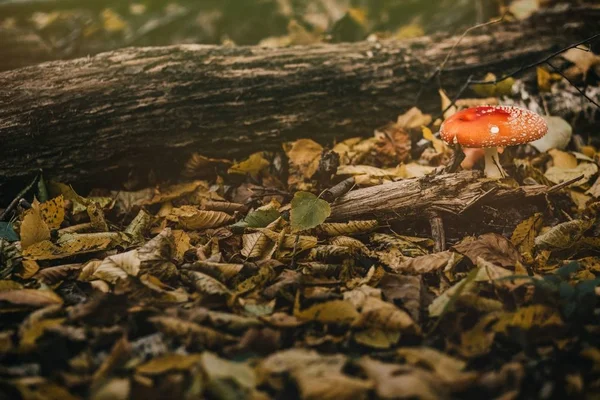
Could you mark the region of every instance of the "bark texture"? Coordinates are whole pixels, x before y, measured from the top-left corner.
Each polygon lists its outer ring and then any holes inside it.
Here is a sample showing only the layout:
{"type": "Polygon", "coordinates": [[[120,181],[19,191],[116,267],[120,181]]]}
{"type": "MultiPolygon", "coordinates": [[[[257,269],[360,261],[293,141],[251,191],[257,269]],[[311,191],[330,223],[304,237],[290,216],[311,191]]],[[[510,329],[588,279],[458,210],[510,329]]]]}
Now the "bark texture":
{"type": "Polygon", "coordinates": [[[458,173],[446,174],[409,179],[352,191],[336,200],[332,205],[331,220],[379,219],[383,220],[387,219],[400,220],[421,217],[428,219],[432,212],[436,212],[439,217],[445,213],[455,215],[461,214],[476,205],[500,203],[505,207],[509,204],[545,194],[554,189],[541,185],[524,186],[517,188],[508,188],[497,181],[481,179],[482,173],[478,171],[463,171],[458,173]]]}
{"type": "MultiPolygon", "coordinates": [[[[414,105],[431,112],[439,111],[438,84],[426,81],[446,57],[458,37],[425,37],[405,42],[359,43],[276,49],[190,45],[150,48],[130,48],[69,61],[54,62],[0,73],[0,184],[27,176],[42,168],[48,177],[64,181],[105,183],[108,176],[114,187],[133,171],[143,174],[152,169],[159,173],[173,173],[193,151],[213,156],[240,156],[258,150],[279,148],[281,142],[303,137],[326,141],[357,135],[370,135],[373,130],[414,105]]],[[[600,6],[542,12],[525,21],[500,24],[474,31],[460,42],[445,67],[441,82],[452,95],[470,74],[481,76],[490,71],[500,74],[536,61],[561,48],[598,32],[600,6]]]]}

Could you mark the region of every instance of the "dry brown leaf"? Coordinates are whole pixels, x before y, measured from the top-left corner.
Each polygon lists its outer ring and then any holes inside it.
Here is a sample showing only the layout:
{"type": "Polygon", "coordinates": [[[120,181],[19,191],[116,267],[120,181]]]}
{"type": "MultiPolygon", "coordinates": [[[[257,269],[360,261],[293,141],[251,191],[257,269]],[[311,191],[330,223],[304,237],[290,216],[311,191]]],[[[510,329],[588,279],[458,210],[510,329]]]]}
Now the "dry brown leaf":
{"type": "Polygon", "coordinates": [[[361,221],[339,222],[341,223],[325,222],[315,229],[320,235],[331,236],[358,235],[370,232],[379,226],[378,220],[359,220],[361,221]]]}
{"type": "Polygon", "coordinates": [[[305,179],[310,179],[317,170],[323,149],[321,145],[310,139],[301,139],[292,143],[286,153],[292,166],[297,169],[301,176],[305,179]]]}
{"type": "Polygon", "coordinates": [[[160,331],[169,336],[174,336],[186,341],[193,347],[198,347],[217,348],[231,342],[235,342],[236,338],[219,332],[210,328],[202,326],[196,323],[173,317],[165,316],[156,316],[148,319],[151,323],[155,324],[160,331]]]}
{"type": "Polygon", "coordinates": [[[16,290],[0,291],[0,301],[4,301],[16,305],[36,307],[43,307],[58,304],[62,304],[63,302],[62,298],[52,291],[50,290],[22,289],[18,289],[16,290]]]}
{"type": "Polygon", "coordinates": [[[421,274],[425,274],[430,273],[444,269],[451,268],[461,260],[461,256],[449,251],[444,251],[408,259],[397,266],[389,266],[396,272],[405,272],[421,274]]]}
{"type": "Polygon", "coordinates": [[[577,158],[573,154],[563,151],[556,149],[552,149],[547,152],[552,157],[553,165],[559,168],[569,169],[576,168],[578,164],[577,158]]]}
{"type": "Polygon", "coordinates": [[[173,371],[183,371],[191,369],[195,365],[199,363],[201,359],[201,354],[189,354],[185,355],[181,354],[166,354],[152,359],[136,367],[136,372],[140,374],[149,375],[159,375],[173,371]]]}
{"type": "Polygon", "coordinates": [[[228,299],[232,294],[230,290],[222,283],[216,279],[208,275],[195,271],[182,271],[181,273],[182,277],[186,280],[200,293],[207,296],[221,296],[228,299]]]}
{"type": "Polygon", "coordinates": [[[184,228],[190,230],[201,230],[210,228],[214,228],[229,224],[233,222],[234,218],[230,215],[224,212],[218,211],[211,211],[201,210],[195,206],[185,206],[172,209],[170,214],[166,218],[172,221],[177,221],[184,228]]]}
{"type": "Polygon", "coordinates": [[[252,233],[242,235],[243,245],[241,253],[244,257],[254,259],[262,259],[260,260],[268,259],[272,256],[276,249],[276,243],[269,239],[267,235],[262,232],[256,232],[252,233]]]}
{"type": "Polygon", "coordinates": [[[585,232],[592,226],[593,222],[588,220],[575,219],[573,220],[558,224],[536,237],[535,242],[536,247],[541,250],[562,250],[567,249],[577,244],[582,238],[585,232]]]}
{"type": "Polygon", "coordinates": [[[432,121],[431,115],[427,114],[423,114],[420,109],[416,107],[413,107],[405,113],[399,116],[398,117],[396,123],[397,126],[404,129],[419,129],[423,126],[429,125],[432,121]]]}
{"type": "Polygon", "coordinates": [[[521,261],[520,255],[511,242],[503,236],[495,233],[487,233],[475,238],[471,237],[467,237],[457,244],[453,246],[453,249],[469,258],[474,264],[477,263],[477,258],[480,257],[489,262],[497,264],[504,267],[515,266],[517,262],[521,261]]]}
{"type": "Polygon", "coordinates": [[[188,182],[155,189],[154,194],[150,199],[141,202],[141,204],[149,205],[161,203],[174,200],[184,196],[189,195],[199,190],[208,192],[208,184],[204,181],[198,180],[196,181],[188,182]]]}
{"type": "Polygon", "coordinates": [[[536,213],[516,226],[512,234],[511,239],[512,244],[516,247],[522,256],[524,261],[529,264],[533,263],[533,250],[535,243],[535,238],[542,226],[542,213],[536,213]]]}
{"type": "Polygon", "coordinates": [[[345,325],[353,323],[359,316],[359,314],[351,302],[342,300],[333,300],[311,306],[305,309],[300,309],[298,298],[294,310],[294,316],[301,320],[317,321],[326,324],[332,323],[345,325]]]}
{"type": "Polygon", "coordinates": [[[444,386],[434,374],[424,370],[405,365],[386,363],[372,359],[368,357],[363,357],[357,364],[364,372],[367,377],[375,383],[375,390],[379,398],[386,399],[405,399],[436,400],[449,397],[448,389],[444,386]]]}
{"type": "Polygon", "coordinates": [[[427,347],[406,347],[398,349],[398,354],[405,359],[407,363],[415,366],[426,367],[434,373],[445,384],[462,386],[473,380],[477,377],[477,373],[469,373],[463,372],[467,363],[463,361],[445,354],[435,349],[427,347]]]}

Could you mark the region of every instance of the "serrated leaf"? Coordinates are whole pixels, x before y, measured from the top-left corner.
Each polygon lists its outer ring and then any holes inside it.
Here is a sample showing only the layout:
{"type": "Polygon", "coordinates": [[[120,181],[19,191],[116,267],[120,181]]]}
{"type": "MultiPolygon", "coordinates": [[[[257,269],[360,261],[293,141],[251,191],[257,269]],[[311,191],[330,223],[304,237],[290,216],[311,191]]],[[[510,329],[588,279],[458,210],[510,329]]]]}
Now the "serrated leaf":
{"type": "Polygon", "coordinates": [[[291,202],[291,226],[294,231],[301,231],[317,227],[327,219],[331,213],[331,209],[329,203],[308,192],[297,192],[291,202]]]}

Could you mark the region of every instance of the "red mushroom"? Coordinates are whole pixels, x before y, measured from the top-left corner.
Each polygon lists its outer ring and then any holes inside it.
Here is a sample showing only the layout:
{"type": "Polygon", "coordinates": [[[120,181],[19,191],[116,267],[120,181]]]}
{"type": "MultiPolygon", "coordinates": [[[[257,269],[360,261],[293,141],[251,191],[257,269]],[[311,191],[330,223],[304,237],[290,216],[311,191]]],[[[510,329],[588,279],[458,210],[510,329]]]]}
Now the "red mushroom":
{"type": "Polygon", "coordinates": [[[485,148],[485,168],[484,172],[486,176],[496,178],[507,177],[499,162],[497,147],[507,147],[527,143],[539,139],[545,135],[548,128],[544,119],[537,114],[526,109],[512,106],[480,106],[466,109],[456,113],[444,121],[440,128],[440,137],[448,143],[458,144],[467,148],[485,148]]]}

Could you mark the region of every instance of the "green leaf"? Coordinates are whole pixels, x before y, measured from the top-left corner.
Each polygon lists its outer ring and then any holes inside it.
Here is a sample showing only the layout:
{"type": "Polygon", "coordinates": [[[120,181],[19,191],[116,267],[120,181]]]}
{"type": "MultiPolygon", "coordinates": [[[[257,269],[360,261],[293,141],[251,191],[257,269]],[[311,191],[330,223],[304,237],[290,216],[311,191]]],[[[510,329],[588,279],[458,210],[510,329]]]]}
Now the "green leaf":
{"type": "Polygon", "coordinates": [[[247,227],[252,228],[262,228],[266,227],[275,220],[280,217],[280,213],[274,209],[268,209],[266,210],[257,210],[249,213],[243,220],[231,225],[231,227],[236,228],[241,228],[242,230],[247,227]]]}
{"type": "Polygon", "coordinates": [[[19,239],[10,222],[4,222],[0,221],[0,239],[5,239],[10,242],[18,241],[19,239]]]}
{"type": "Polygon", "coordinates": [[[330,205],[325,201],[319,198],[313,194],[308,192],[297,192],[294,197],[291,203],[291,226],[294,231],[299,231],[313,228],[324,222],[331,213],[330,205]]]}
{"type": "Polygon", "coordinates": [[[42,202],[46,202],[50,199],[45,181],[42,174],[40,177],[37,183],[37,197],[38,201],[42,202]]]}

